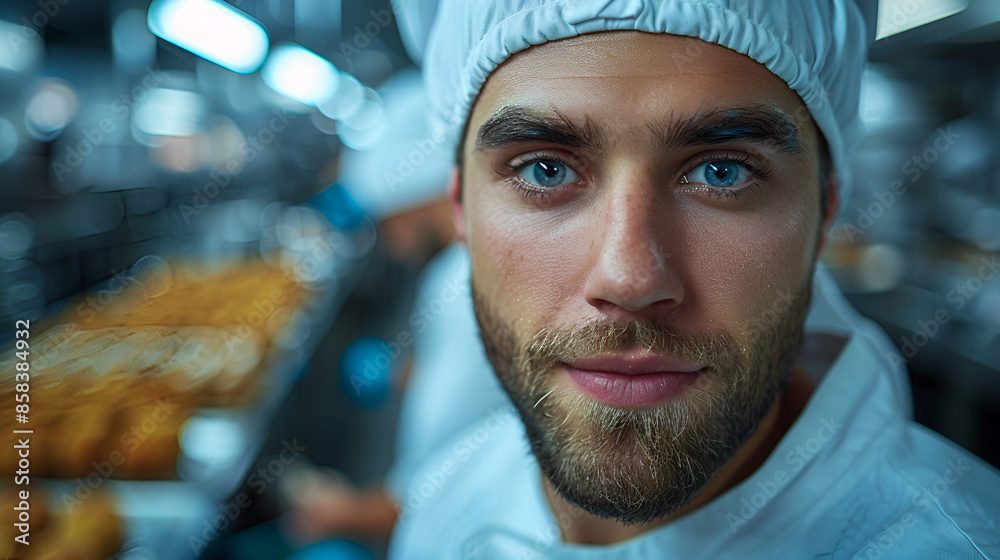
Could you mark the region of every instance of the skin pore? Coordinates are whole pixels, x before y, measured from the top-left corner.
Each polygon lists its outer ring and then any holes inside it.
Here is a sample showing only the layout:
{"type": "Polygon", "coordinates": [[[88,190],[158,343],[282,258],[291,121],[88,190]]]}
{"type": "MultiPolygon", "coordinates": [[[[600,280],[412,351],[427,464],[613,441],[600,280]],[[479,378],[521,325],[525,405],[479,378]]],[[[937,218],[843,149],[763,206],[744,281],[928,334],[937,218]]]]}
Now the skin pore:
{"type": "Polygon", "coordinates": [[[810,293],[812,272],[836,208],[835,199],[821,215],[818,133],[800,99],[783,81],[743,54],[692,38],[618,30],[542,44],[512,56],[489,77],[472,110],[462,151],[461,178],[456,172],[449,195],[459,238],[469,246],[477,317],[490,360],[520,412],[543,473],[548,500],[556,515],[577,506],[587,510],[562,532],[566,542],[609,544],[630,538],[703,505],[754,472],[802,410],[812,388],[794,364],[810,293]],[[573,372],[578,359],[611,360],[670,359],[699,368],[673,398],[647,405],[608,404],[583,390],[573,372]],[[789,292],[794,304],[778,305],[789,292]]]}

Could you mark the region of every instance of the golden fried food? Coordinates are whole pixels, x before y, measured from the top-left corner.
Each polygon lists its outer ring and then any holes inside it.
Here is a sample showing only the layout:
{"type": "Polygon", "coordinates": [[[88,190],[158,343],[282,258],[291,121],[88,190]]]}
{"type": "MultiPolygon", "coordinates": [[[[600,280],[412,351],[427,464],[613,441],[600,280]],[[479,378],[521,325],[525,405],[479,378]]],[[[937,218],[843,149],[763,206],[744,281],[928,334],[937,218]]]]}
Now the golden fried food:
{"type": "MultiPolygon", "coordinates": [[[[118,282],[118,291],[83,294],[56,317],[32,323],[30,343],[30,424],[24,427],[32,429],[32,475],[74,478],[88,475],[111,463],[109,477],[148,478],[174,476],[180,427],[197,407],[242,405],[251,401],[260,389],[260,377],[275,346],[274,341],[305,297],[298,282],[284,271],[258,260],[217,265],[211,273],[193,263],[171,262],[141,277],[118,282]]],[[[12,376],[0,380],[0,403],[14,403],[15,387],[12,376]]],[[[13,371],[17,358],[13,346],[0,355],[0,371],[13,371]]],[[[0,462],[5,469],[10,458],[2,457],[0,462]]]]}

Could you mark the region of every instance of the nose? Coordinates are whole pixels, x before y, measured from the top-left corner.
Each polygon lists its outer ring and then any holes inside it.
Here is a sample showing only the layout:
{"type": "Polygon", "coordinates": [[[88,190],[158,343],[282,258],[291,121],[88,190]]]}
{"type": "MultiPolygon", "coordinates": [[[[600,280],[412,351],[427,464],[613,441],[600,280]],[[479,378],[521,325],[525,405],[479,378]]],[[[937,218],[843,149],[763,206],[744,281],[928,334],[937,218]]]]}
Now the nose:
{"type": "Polygon", "coordinates": [[[616,192],[609,192],[602,202],[603,208],[597,226],[592,231],[593,246],[599,254],[584,286],[584,295],[587,302],[603,314],[627,319],[642,315],[658,314],[680,305],[684,294],[682,282],[676,267],[676,261],[668,250],[670,238],[668,219],[663,204],[654,194],[653,188],[627,187],[616,192]]]}

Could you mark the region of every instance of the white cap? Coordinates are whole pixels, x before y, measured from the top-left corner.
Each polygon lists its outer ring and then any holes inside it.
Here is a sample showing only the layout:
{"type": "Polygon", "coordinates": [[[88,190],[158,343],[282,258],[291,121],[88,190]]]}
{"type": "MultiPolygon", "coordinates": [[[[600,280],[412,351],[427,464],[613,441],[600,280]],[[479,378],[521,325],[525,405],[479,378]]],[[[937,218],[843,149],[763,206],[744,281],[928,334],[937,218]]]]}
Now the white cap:
{"type": "MultiPolygon", "coordinates": [[[[423,54],[423,67],[434,120],[447,128],[450,143],[454,147],[464,127],[473,102],[490,73],[514,53],[542,43],[598,31],[633,30],[691,36],[743,53],[764,65],[799,94],[825,138],[843,192],[850,181],[847,162],[851,150],[863,133],[859,112],[860,80],[871,38],[860,8],[853,0],[441,0],[423,54]]],[[[421,3],[435,0],[399,0],[401,25],[408,25],[406,17],[427,11],[417,9],[421,3]]]]}

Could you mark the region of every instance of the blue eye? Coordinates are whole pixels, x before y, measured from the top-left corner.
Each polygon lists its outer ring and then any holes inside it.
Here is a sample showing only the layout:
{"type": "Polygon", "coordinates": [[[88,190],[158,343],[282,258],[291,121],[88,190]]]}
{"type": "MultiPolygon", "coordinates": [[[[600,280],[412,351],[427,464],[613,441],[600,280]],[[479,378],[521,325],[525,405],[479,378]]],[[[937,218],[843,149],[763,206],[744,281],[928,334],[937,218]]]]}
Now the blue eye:
{"type": "Polygon", "coordinates": [[[708,162],[697,167],[684,176],[690,182],[702,183],[715,187],[724,188],[740,184],[750,178],[752,172],[742,165],[729,161],[722,160],[708,162]]]}
{"type": "Polygon", "coordinates": [[[555,160],[546,159],[536,161],[526,165],[519,175],[531,184],[548,189],[553,189],[568,183],[574,183],[579,182],[579,177],[574,170],[565,164],[555,160]]]}

